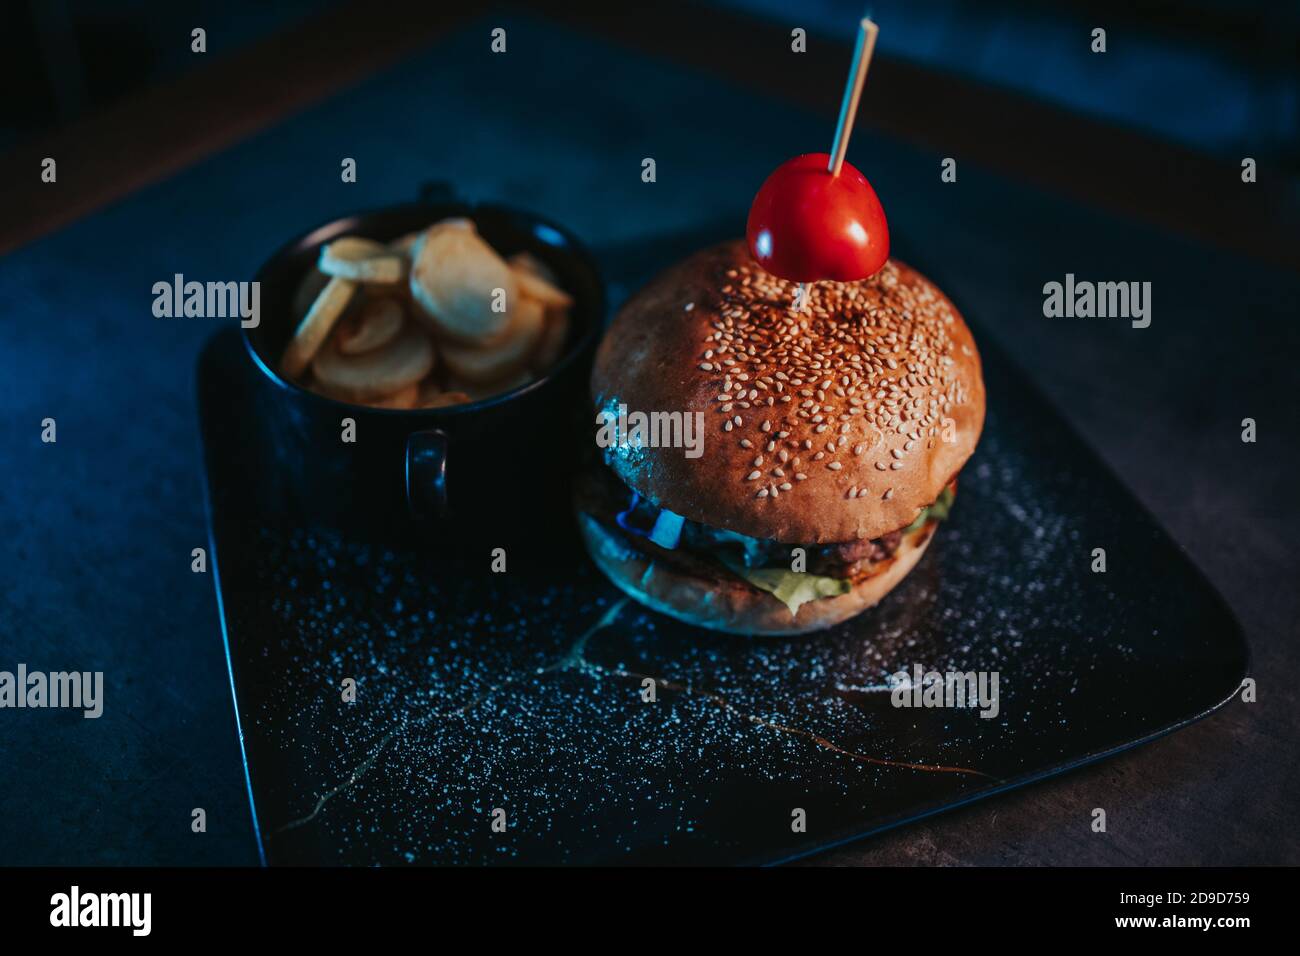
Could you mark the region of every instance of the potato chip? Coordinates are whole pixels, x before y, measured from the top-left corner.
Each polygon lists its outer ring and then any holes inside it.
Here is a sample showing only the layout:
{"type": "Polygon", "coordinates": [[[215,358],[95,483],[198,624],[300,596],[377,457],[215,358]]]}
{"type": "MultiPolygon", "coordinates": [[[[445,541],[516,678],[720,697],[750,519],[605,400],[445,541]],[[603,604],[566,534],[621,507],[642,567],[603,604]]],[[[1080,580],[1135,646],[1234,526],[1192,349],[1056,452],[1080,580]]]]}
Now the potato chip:
{"type": "Polygon", "coordinates": [[[512,271],[519,285],[520,294],[537,300],[548,308],[569,309],[574,303],[570,295],[540,276],[520,266],[512,266],[512,271]]]}
{"type": "Polygon", "coordinates": [[[474,399],[466,393],[459,391],[440,391],[424,396],[418,404],[419,408],[439,408],[471,403],[474,399]]]}
{"type": "Polygon", "coordinates": [[[371,400],[365,403],[373,407],[393,409],[410,409],[416,407],[420,396],[420,387],[418,383],[413,383],[405,388],[391,395],[378,399],[371,400]]]}
{"type": "Polygon", "coordinates": [[[402,281],[406,274],[406,264],[402,257],[389,251],[384,245],[369,239],[348,236],[335,240],[322,247],[318,264],[319,270],[328,275],[364,282],[390,284],[402,281]]]}
{"type": "Polygon", "coordinates": [[[300,282],[295,293],[291,308],[294,320],[299,322],[304,317],[331,278],[321,272],[313,265],[300,282]]]}
{"type": "Polygon", "coordinates": [[[384,244],[367,238],[356,236],[343,236],[323,245],[321,251],[321,258],[328,258],[334,261],[360,261],[387,253],[384,244]]]}
{"type": "Polygon", "coordinates": [[[356,290],[356,283],[342,278],[332,278],[325,285],[299,324],[282,358],[281,371],[286,377],[295,378],[301,375],[320,350],[337,321],[344,311],[356,290]]]}
{"type": "Polygon", "coordinates": [[[404,312],[399,302],[391,298],[375,298],[367,301],[344,317],[338,324],[334,333],[334,341],[339,351],[345,355],[363,354],[386,345],[400,332],[404,322],[404,312]]]}
{"type": "Polygon", "coordinates": [[[409,321],[397,336],[380,348],[358,355],[345,355],[332,346],[322,349],[312,363],[313,375],[324,388],[347,401],[365,403],[390,396],[418,382],[432,369],[435,359],[433,347],[426,333],[409,321]]]}
{"type": "Polygon", "coordinates": [[[418,244],[410,274],[410,289],[417,305],[425,312],[440,335],[451,340],[471,345],[491,342],[505,333],[518,292],[514,274],[492,248],[472,230],[443,222],[430,228],[418,244]],[[500,296],[504,296],[504,311],[494,309],[500,296]]]}
{"type": "Polygon", "coordinates": [[[545,314],[542,305],[535,300],[521,297],[510,312],[510,323],[502,339],[480,347],[443,343],[441,349],[446,366],[453,375],[468,382],[477,383],[493,382],[515,374],[526,366],[529,358],[542,336],[545,325],[545,314]]]}
{"type": "Polygon", "coordinates": [[[545,374],[563,353],[570,325],[568,313],[562,309],[547,310],[545,327],[536,348],[529,361],[530,368],[540,375],[545,374]]]}
{"type": "Polygon", "coordinates": [[[333,390],[314,379],[310,379],[303,385],[310,391],[333,400],[353,404],[363,404],[370,407],[405,409],[419,407],[420,388],[418,382],[390,395],[358,402],[345,393],[333,390]]]}
{"type": "Polygon", "coordinates": [[[433,224],[429,229],[447,229],[451,228],[465,230],[472,232],[477,232],[476,226],[472,220],[466,217],[451,217],[439,221],[433,224]]]}
{"type": "Polygon", "coordinates": [[[386,248],[388,252],[395,253],[409,258],[413,250],[423,233],[422,231],[415,231],[406,234],[388,243],[386,248]]]}
{"type": "Polygon", "coordinates": [[[531,253],[524,251],[510,256],[507,261],[512,268],[524,271],[544,280],[553,286],[559,287],[558,278],[552,269],[543,261],[531,253]]]}
{"type": "Polygon", "coordinates": [[[438,408],[467,403],[473,400],[464,391],[444,390],[434,376],[430,376],[419,382],[419,395],[416,402],[416,408],[438,408]]]}
{"type": "Polygon", "coordinates": [[[522,370],[507,377],[492,382],[482,383],[474,383],[458,379],[453,376],[448,379],[448,389],[464,393],[470,396],[472,401],[481,401],[513,390],[534,381],[534,376],[526,370],[522,370]]]}

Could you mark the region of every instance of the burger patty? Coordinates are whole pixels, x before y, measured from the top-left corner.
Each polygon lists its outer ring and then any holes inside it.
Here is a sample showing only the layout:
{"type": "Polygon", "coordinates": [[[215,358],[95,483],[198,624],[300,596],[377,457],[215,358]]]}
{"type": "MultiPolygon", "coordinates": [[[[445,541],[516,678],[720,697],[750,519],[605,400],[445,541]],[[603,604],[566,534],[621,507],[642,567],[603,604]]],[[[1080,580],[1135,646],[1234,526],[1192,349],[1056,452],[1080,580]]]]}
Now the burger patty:
{"type": "MultiPolygon", "coordinates": [[[[904,535],[901,529],[874,539],[860,539],[836,544],[803,546],[808,553],[808,573],[841,579],[858,579],[881,571],[898,550],[904,535]]],[[[700,540],[715,530],[687,521],[687,528],[678,547],[671,549],[662,547],[642,535],[628,533],[623,536],[638,549],[694,575],[728,580],[736,577],[720,559],[716,549],[700,545],[700,540]]],[[[596,465],[583,471],[579,478],[578,495],[583,512],[613,528],[620,528],[619,516],[628,510],[633,492],[605,465],[596,465]]],[[[780,558],[773,557],[772,564],[788,564],[790,549],[796,546],[770,542],[771,551],[780,551],[780,558]]],[[[749,566],[766,566],[768,561],[749,566]]]]}
{"type": "Polygon", "coordinates": [[[851,578],[871,565],[891,558],[899,548],[903,535],[899,529],[876,539],[861,539],[849,542],[818,547],[809,557],[809,572],[832,577],[851,578]]]}

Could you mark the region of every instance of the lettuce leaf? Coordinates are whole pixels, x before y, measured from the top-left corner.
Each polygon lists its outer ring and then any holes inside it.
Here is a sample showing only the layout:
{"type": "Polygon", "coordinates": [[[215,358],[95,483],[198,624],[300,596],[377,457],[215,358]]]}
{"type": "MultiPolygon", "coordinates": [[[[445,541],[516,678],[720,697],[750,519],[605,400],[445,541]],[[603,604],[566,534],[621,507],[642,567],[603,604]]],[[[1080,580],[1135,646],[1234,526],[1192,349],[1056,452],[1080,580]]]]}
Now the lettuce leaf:
{"type": "Polygon", "coordinates": [[[929,513],[929,517],[938,520],[945,520],[949,515],[951,507],[955,499],[955,493],[950,486],[943,489],[935,502],[927,510],[929,513]]]}
{"type": "Polygon", "coordinates": [[[927,507],[922,509],[913,522],[902,530],[905,535],[918,529],[931,520],[945,520],[948,516],[955,496],[951,488],[945,487],[934,503],[927,507]]]}
{"type": "Polygon", "coordinates": [[[845,594],[851,590],[850,581],[780,568],[747,568],[737,565],[731,569],[755,587],[771,593],[788,607],[792,616],[796,616],[802,604],[821,598],[845,594]]]}

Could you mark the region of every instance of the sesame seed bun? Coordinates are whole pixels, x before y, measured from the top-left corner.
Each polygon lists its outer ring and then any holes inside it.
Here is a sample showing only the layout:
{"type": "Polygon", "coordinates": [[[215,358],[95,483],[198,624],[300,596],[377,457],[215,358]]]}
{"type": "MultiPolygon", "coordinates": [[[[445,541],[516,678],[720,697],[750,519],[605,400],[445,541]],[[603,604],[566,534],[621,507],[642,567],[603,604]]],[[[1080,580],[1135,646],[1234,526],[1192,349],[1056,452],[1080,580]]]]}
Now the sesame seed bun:
{"type": "MultiPolygon", "coordinates": [[[[704,413],[703,455],[688,459],[681,447],[650,447],[606,457],[622,481],[656,505],[703,524],[784,543],[817,544],[876,538],[909,525],[955,476],[975,449],[984,420],[985,394],[978,353],[969,329],[951,302],[921,274],[894,259],[867,281],[810,283],[806,312],[793,311],[796,284],[767,275],[751,258],[742,239],[705,249],[655,278],[622,307],[599,348],[591,381],[596,409],[704,413]]],[[[785,608],[763,595],[783,615],[785,608]]]]}
{"type": "Polygon", "coordinates": [[[931,522],[903,537],[900,546],[883,570],[854,584],[849,593],[805,602],[793,617],[784,603],[740,580],[716,580],[695,576],[653,559],[646,552],[633,546],[621,531],[581,513],[577,516],[584,542],[595,563],[618,588],[647,607],[691,624],[730,633],[765,636],[801,634],[834,626],[874,606],[912,570],[928,546],[937,522],[931,522]]]}

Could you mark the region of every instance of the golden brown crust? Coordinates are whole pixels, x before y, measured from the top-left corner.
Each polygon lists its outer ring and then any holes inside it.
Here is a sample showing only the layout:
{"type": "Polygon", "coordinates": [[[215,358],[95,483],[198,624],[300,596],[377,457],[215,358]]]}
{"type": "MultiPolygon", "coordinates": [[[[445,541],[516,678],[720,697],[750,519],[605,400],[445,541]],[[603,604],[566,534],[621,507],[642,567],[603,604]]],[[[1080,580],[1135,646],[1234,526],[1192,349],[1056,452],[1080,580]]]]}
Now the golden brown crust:
{"type": "Polygon", "coordinates": [[[620,532],[580,512],[577,516],[584,541],[595,563],[616,586],[638,601],[655,610],[694,625],[731,633],[764,636],[801,634],[833,626],[874,606],[913,569],[933,538],[933,522],[906,536],[885,570],[855,582],[847,594],[806,602],[793,617],[786,605],[772,595],[738,580],[728,581],[691,575],[654,559],[643,550],[631,546],[620,532]]]}
{"type": "Polygon", "coordinates": [[[597,352],[591,390],[597,409],[705,413],[703,456],[688,459],[681,448],[654,447],[608,456],[611,466],[628,485],[658,505],[705,524],[786,543],[826,543],[878,537],[910,523],[962,467],[975,448],[983,424],[985,397],[979,358],[971,333],[952,303],[920,273],[893,259],[873,278],[859,282],[810,284],[808,311],[796,314],[791,305],[796,285],[767,275],[750,257],[743,240],[707,248],[658,276],[623,306],[597,352]]]}

